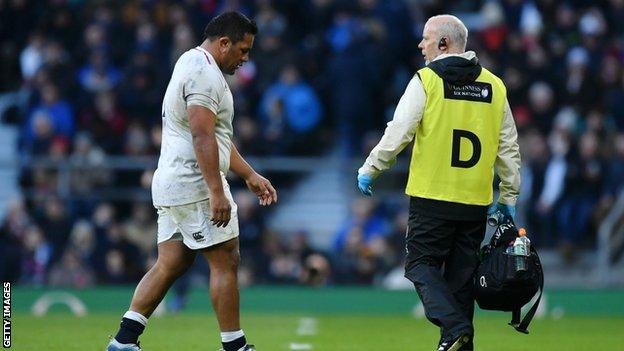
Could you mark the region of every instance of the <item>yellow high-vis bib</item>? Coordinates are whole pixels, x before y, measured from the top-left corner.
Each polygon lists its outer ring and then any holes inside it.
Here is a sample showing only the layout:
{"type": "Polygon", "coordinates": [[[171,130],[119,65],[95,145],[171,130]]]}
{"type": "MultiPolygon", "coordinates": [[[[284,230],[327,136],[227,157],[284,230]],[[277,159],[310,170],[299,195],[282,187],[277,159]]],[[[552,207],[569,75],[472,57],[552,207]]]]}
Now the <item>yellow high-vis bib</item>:
{"type": "Polygon", "coordinates": [[[406,194],[410,196],[473,205],[489,205],[493,198],[493,189],[494,163],[498,152],[500,129],[503,118],[506,99],[506,88],[500,79],[483,67],[475,82],[464,85],[456,85],[442,79],[431,69],[427,67],[418,70],[426,95],[426,104],[423,116],[416,133],[406,190],[406,194]]]}

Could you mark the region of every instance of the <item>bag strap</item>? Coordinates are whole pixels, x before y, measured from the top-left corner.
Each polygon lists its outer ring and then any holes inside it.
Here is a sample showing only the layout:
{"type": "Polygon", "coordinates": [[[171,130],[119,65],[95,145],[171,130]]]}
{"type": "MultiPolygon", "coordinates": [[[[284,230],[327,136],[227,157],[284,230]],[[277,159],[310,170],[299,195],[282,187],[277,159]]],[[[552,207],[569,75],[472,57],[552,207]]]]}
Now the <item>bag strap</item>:
{"type": "Polygon", "coordinates": [[[535,253],[535,256],[537,260],[539,271],[539,295],[537,299],[533,305],[529,310],[523,319],[520,322],[521,314],[521,309],[519,308],[513,311],[512,312],[512,319],[509,325],[513,326],[517,331],[525,334],[529,334],[528,327],[534,316],[540,303],[543,292],[544,280],[544,275],[542,265],[536,250],[532,246],[531,251],[535,253]]]}
{"type": "Polygon", "coordinates": [[[491,248],[499,247],[504,245],[508,245],[510,241],[514,240],[519,236],[518,231],[512,219],[507,219],[496,227],[495,233],[491,237],[489,244],[491,248]]]}

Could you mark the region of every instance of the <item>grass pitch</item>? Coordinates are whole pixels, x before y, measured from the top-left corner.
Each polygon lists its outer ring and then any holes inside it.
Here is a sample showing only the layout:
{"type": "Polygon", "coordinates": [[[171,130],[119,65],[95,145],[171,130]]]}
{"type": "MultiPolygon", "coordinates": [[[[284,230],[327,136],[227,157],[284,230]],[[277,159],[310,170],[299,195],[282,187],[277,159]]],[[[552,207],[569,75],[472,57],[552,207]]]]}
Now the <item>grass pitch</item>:
{"type": "MultiPolygon", "coordinates": [[[[261,351],[319,350],[326,351],[368,351],[393,350],[430,351],[435,350],[438,337],[438,330],[425,319],[418,319],[408,316],[368,316],[360,314],[283,314],[243,313],[242,323],[249,341],[261,351]]],[[[624,350],[624,318],[567,316],[557,320],[550,319],[534,320],[530,327],[531,335],[522,335],[506,325],[508,314],[480,315],[474,320],[477,333],[474,349],[483,351],[604,350],[624,350]]],[[[12,317],[13,339],[12,350],[53,351],[79,350],[84,351],[103,351],[109,335],[115,333],[120,319],[120,313],[95,313],[81,318],[65,313],[53,313],[44,317],[36,317],[22,313],[16,314],[12,317]]],[[[218,350],[220,346],[216,322],[213,314],[183,313],[151,318],[147,329],[141,340],[141,346],[145,351],[194,350],[218,350]]]]}

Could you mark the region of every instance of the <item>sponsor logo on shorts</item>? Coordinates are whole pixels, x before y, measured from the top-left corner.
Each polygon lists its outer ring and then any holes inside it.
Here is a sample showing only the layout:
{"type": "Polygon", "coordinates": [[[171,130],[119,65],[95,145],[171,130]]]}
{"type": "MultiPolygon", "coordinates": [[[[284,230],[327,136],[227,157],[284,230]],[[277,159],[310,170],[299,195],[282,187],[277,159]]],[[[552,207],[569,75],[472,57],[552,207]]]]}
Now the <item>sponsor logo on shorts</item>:
{"type": "Polygon", "coordinates": [[[200,242],[205,241],[205,237],[203,236],[201,232],[196,232],[192,234],[192,237],[198,242],[200,242]]]}

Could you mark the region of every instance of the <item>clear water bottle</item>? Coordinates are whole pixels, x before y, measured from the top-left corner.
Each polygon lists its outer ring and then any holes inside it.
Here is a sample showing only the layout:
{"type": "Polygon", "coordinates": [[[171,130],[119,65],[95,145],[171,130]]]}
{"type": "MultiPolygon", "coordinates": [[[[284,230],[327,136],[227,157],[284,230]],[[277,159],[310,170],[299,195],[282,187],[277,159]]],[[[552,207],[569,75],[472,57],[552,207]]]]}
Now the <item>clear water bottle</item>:
{"type": "Polygon", "coordinates": [[[526,230],[523,228],[519,228],[519,237],[516,238],[513,244],[513,254],[515,258],[516,271],[526,271],[528,268],[528,258],[530,255],[530,241],[526,235],[526,230]]]}

